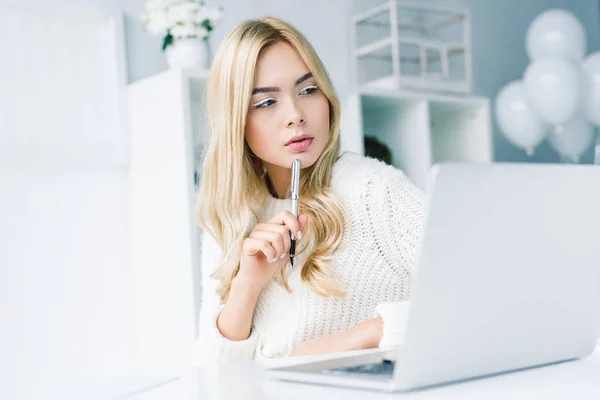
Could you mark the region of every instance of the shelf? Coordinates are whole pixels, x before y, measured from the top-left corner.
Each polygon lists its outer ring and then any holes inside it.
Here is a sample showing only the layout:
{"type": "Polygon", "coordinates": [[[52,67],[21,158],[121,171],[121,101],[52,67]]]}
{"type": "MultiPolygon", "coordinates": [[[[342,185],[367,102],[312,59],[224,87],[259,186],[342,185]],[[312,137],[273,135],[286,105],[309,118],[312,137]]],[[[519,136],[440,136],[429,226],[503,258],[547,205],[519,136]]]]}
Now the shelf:
{"type": "Polygon", "coordinates": [[[395,89],[428,90],[459,94],[468,94],[472,91],[470,14],[467,9],[455,10],[393,0],[390,0],[351,18],[351,52],[353,80],[359,85],[372,84],[379,86],[385,83],[395,89]]]}
{"type": "Polygon", "coordinates": [[[354,54],[358,57],[362,57],[368,54],[375,52],[388,46],[392,45],[392,37],[387,37],[387,38],[371,43],[358,49],[354,54]]]}
{"type": "Polygon", "coordinates": [[[429,103],[429,110],[431,117],[430,126],[432,149],[432,164],[441,161],[460,161],[489,162],[493,157],[490,135],[484,133],[491,132],[490,122],[489,105],[486,99],[470,103],[462,102],[433,101],[429,103]]]}
{"type": "Polygon", "coordinates": [[[428,123],[427,102],[419,98],[397,97],[383,97],[366,95],[362,97],[363,115],[363,134],[375,137],[387,145],[392,153],[392,165],[402,170],[418,184],[421,184],[421,177],[425,175],[431,164],[429,135],[425,132],[421,134],[414,134],[422,128],[426,128],[428,123]]]}
{"type": "Polygon", "coordinates": [[[493,158],[493,146],[489,99],[480,97],[458,96],[363,88],[359,92],[347,99],[343,104],[343,113],[342,142],[345,148],[355,146],[349,150],[365,154],[364,135],[373,136],[386,145],[392,153],[392,164],[397,168],[402,169],[415,184],[424,189],[429,171],[433,164],[443,161],[462,161],[491,162],[493,158]]]}

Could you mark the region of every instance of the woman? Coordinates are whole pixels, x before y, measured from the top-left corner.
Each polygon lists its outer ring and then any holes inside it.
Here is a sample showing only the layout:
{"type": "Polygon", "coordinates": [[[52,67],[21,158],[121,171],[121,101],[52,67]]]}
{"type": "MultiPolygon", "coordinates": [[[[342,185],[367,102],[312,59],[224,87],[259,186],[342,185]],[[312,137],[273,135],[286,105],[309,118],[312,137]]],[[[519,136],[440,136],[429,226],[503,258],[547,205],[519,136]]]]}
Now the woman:
{"type": "Polygon", "coordinates": [[[409,299],[412,269],[422,228],[424,193],[410,182],[402,172],[377,160],[349,152],[340,155],[340,105],[324,66],[308,41],[290,25],[278,19],[270,18],[244,21],[227,36],[216,54],[207,88],[208,110],[212,136],[205,156],[197,210],[199,223],[205,230],[202,255],[203,287],[200,332],[194,350],[194,364],[272,358],[399,345],[399,318],[381,312],[380,306],[409,299]],[[290,212],[291,163],[296,158],[301,159],[300,214],[297,219],[290,212]],[[298,241],[293,267],[289,261],[290,231],[296,234],[298,241]]]}

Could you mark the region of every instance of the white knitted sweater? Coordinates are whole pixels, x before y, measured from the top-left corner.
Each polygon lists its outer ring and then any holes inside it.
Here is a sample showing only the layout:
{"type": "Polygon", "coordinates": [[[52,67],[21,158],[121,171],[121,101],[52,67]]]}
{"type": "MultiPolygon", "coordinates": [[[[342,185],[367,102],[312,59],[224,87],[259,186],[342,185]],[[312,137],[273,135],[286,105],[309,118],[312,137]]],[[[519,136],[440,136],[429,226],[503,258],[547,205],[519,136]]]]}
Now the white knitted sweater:
{"type": "MultiPolygon", "coordinates": [[[[215,291],[218,282],[208,277],[217,266],[221,251],[215,240],[205,231],[202,254],[202,278],[203,290],[199,332],[193,351],[193,365],[290,356],[298,345],[305,340],[338,333],[374,316],[376,307],[383,303],[409,300],[411,285],[411,272],[416,257],[424,220],[424,192],[410,182],[402,171],[377,160],[346,151],[337,161],[332,170],[331,187],[345,205],[345,224],[342,242],[343,249],[333,257],[333,267],[344,284],[347,298],[321,297],[301,282],[300,272],[312,246],[296,257],[293,269],[288,262],[288,282],[293,292],[289,295],[276,278],[263,290],[255,309],[250,337],[243,341],[231,341],[221,335],[216,325],[216,319],[222,308],[215,291]]],[[[285,209],[290,209],[290,200],[270,197],[260,213],[259,222],[265,222],[285,209]]],[[[384,332],[398,332],[398,322],[383,316],[384,332]]]]}

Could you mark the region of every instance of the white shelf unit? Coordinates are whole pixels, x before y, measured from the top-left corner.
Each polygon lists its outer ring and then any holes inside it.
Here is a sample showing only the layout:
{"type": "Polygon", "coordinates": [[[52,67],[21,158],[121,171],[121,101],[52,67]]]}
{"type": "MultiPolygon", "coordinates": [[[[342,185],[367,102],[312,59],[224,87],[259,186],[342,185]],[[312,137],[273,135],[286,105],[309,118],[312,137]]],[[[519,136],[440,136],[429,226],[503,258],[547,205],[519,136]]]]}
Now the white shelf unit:
{"type": "Polygon", "coordinates": [[[192,346],[197,334],[197,321],[200,303],[200,271],[201,233],[193,214],[196,192],[194,173],[197,162],[195,153],[199,139],[203,137],[203,119],[200,113],[208,71],[170,70],[130,84],[128,91],[128,107],[131,141],[131,156],[129,176],[130,188],[130,246],[135,335],[135,358],[139,369],[151,373],[164,373],[179,372],[190,365],[192,346]]]}
{"type": "Polygon", "coordinates": [[[365,135],[373,136],[386,145],[392,153],[392,165],[403,170],[416,185],[424,189],[430,168],[437,162],[450,161],[481,162],[485,163],[493,161],[493,133],[491,123],[489,99],[481,97],[465,97],[364,89],[344,100],[342,108],[342,148],[365,155],[364,140],[365,135]]]}
{"type": "Polygon", "coordinates": [[[468,10],[425,5],[397,0],[390,0],[351,17],[351,55],[354,80],[358,85],[384,89],[398,89],[402,88],[459,94],[469,94],[472,90],[470,14],[468,10]]]}

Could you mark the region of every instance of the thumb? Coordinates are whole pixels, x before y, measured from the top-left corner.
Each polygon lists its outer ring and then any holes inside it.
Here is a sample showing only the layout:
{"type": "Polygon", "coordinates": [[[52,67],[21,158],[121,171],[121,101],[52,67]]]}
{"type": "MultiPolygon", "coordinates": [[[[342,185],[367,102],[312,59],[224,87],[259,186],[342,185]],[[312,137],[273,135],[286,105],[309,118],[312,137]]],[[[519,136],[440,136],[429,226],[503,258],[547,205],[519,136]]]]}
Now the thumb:
{"type": "Polygon", "coordinates": [[[305,230],[305,229],[308,223],[308,215],[306,214],[300,214],[298,217],[298,221],[300,225],[301,230],[304,234],[305,230]]]}

